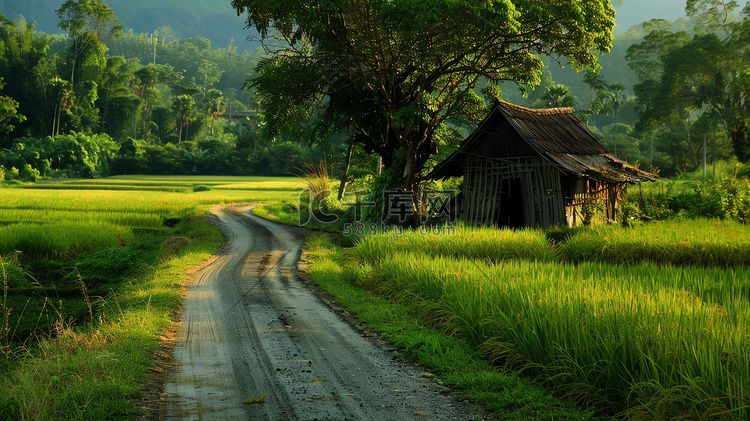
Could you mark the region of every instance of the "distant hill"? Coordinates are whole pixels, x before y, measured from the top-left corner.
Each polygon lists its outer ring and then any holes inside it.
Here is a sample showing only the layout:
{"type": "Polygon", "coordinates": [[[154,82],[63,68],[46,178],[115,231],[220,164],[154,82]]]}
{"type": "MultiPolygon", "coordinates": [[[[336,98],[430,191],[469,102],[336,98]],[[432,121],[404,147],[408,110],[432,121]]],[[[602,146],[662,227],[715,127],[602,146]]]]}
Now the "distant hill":
{"type": "MultiPolygon", "coordinates": [[[[112,9],[118,19],[135,33],[152,33],[162,27],[169,27],[174,31],[173,36],[179,38],[203,37],[211,40],[213,48],[226,48],[231,44],[241,50],[254,50],[259,44],[246,42],[247,36],[256,34],[254,30],[245,29],[244,17],[237,16],[229,0],[105,0],[106,4],[112,9]]],[[[15,20],[22,16],[29,22],[36,22],[36,30],[52,34],[64,33],[56,26],[59,20],[55,12],[66,0],[0,0],[0,13],[10,19],[15,20]]]]}
{"type": "MultiPolygon", "coordinates": [[[[232,40],[235,48],[253,50],[258,46],[254,43],[248,44],[245,40],[250,35],[255,35],[253,30],[244,29],[244,17],[238,17],[229,0],[109,0],[106,2],[121,21],[136,33],[152,33],[159,28],[167,26],[172,28],[176,38],[205,37],[212,41],[212,46],[216,48],[227,47],[232,40]]],[[[654,18],[660,18],[672,21],[685,16],[685,0],[621,0],[623,4],[616,8],[616,33],[622,33],[632,26],[654,18]]],[[[47,33],[63,33],[56,26],[59,20],[54,12],[63,4],[64,0],[0,0],[0,13],[11,19],[16,19],[21,16],[37,23],[37,30],[47,33]]]]}
{"type": "MultiPolygon", "coordinates": [[[[212,41],[212,46],[216,48],[227,47],[233,39],[233,46],[241,50],[252,50],[259,46],[255,43],[247,43],[246,38],[250,35],[255,35],[254,30],[244,29],[244,16],[239,18],[228,0],[109,0],[105,1],[124,24],[136,33],[152,33],[159,28],[167,26],[173,28],[175,37],[180,38],[205,37],[212,41]]],[[[616,7],[616,34],[625,32],[630,27],[655,18],[673,21],[685,16],[685,8],[686,0],[618,0],[615,4],[622,2],[621,6],[616,7]]],[[[63,33],[56,26],[59,20],[54,13],[66,0],[0,0],[0,13],[13,20],[23,16],[28,21],[36,21],[38,30],[47,33],[63,33]]],[[[740,4],[744,6],[747,0],[740,0],[740,4]]]]}

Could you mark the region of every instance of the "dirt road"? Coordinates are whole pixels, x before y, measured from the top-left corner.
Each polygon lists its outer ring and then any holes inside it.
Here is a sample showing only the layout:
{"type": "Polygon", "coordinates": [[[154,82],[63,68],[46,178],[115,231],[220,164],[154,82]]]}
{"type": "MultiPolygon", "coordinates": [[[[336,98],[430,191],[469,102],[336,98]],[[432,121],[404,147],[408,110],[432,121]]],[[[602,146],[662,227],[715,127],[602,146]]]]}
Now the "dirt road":
{"type": "Polygon", "coordinates": [[[460,420],[475,419],[471,407],[450,397],[434,381],[420,377],[421,371],[395,360],[382,345],[362,335],[297,279],[297,265],[301,252],[301,240],[284,227],[251,215],[249,206],[212,209],[224,231],[225,243],[218,259],[197,273],[184,301],[180,327],[174,352],[175,368],[168,374],[161,414],[163,419],[196,420],[460,420]]]}

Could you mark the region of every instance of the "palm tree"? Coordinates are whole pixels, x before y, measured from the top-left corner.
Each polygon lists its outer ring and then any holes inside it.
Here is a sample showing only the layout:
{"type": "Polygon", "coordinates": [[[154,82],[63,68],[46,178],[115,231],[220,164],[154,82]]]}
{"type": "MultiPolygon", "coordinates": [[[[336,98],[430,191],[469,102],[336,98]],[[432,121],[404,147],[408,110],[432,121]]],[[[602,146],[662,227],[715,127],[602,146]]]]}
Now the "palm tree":
{"type": "Polygon", "coordinates": [[[617,156],[617,129],[618,117],[617,113],[620,107],[627,100],[627,96],[625,92],[625,87],[624,83],[618,82],[612,83],[604,83],[602,89],[598,90],[596,99],[592,105],[592,111],[598,114],[603,112],[606,113],[613,112],[615,120],[614,143],[614,155],[617,156]]]}
{"type": "Polygon", "coordinates": [[[206,92],[204,103],[205,111],[211,122],[210,127],[210,134],[213,135],[213,129],[214,123],[226,110],[226,104],[222,92],[215,89],[211,89],[206,92]]]}
{"type": "Polygon", "coordinates": [[[58,77],[56,77],[51,80],[50,85],[58,92],[53,115],[52,138],[59,134],[60,126],[60,114],[62,110],[66,110],[72,105],[73,95],[68,89],[70,83],[58,77]]]}
{"type": "Polygon", "coordinates": [[[548,87],[542,99],[544,100],[547,106],[551,108],[568,107],[575,107],[578,101],[576,97],[571,94],[569,87],[559,84],[555,84],[548,87]]]}
{"type": "MultiPolygon", "coordinates": [[[[182,128],[188,124],[193,119],[193,115],[195,103],[194,99],[189,95],[183,94],[176,98],[173,105],[176,111],[177,111],[180,128],[178,140],[178,143],[182,141],[182,128]]],[[[187,139],[187,129],[186,131],[185,139],[187,139]]]]}

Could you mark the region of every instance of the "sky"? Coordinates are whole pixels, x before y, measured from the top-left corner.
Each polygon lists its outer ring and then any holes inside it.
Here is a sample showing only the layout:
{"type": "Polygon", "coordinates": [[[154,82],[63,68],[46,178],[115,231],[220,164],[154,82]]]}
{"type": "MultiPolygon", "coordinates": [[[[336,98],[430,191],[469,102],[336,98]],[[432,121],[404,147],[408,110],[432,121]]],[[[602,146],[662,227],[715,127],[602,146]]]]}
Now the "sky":
{"type": "MultiPolygon", "coordinates": [[[[682,17],[686,17],[685,10],[686,0],[620,0],[623,4],[616,8],[616,21],[615,34],[624,32],[632,26],[656,18],[674,21],[682,17]]],[[[65,0],[0,0],[0,14],[4,14],[11,19],[17,19],[17,10],[25,10],[24,14],[27,20],[39,22],[37,29],[50,33],[56,33],[60,30],[55,26],[59,19],[54,13],[55,8],[62,4],[65,0]]],[[[243,37],[243,23],[229,6],[231,0],[202,0],[208,2],[225,2],[228,7],[222,8],[227,10],[227,22],[231,21],[231,25],[239,34],[235,37],[239,42],[243,37]]],[[[167,7],[168,1],[150,0],[151,8],[167,7]]],[[[189,21],[184,15],[176,21],[164,23],[178,29],[175,25],[189,21]]],[[[187,34],[192,31],[188,28],[179,28],[179,32],[185,32],[182,37],[196,36],[201,34],[187,34]]],[[[136,28],[136,32],[143,31],[151,31],[156,28],[143,29],[134,24],[138,19],[129,23],[136,28]]],[[[739,0],[740,4],[744,6],[748,0],[739,0]]],[[[191,32],[197,32],[206,28],[196,28],[191,32]]],[[[122,2],[112,2],[120,8],[122,2]]],[[[125,26],[130,26],[126,19],[125,26]]],[[[108,0],[103,0],[106,4],[108,0]]]]}
{"type": "MultiPolygon", "coordinates": [[[[622,0],[623,5],[616,9],[616,25],[615,33],[625,31],[632,26],[654,18],[664,19],[670,21],[676,21],[677,19],[686,17],[685,8],[686,0],[622,0]]],[[[747,3],[747,0],[738,0],[741,8],[747,3]]]]}
{"type": "Polygon", "coordinates": [[[623,5],[616,9],[616,22],[618,31],[624,31],[632,26],[654,18],[658,18],[673,21],[682,17],[686,17],[685,8],[686,0],[623,0],[623,5]]]}

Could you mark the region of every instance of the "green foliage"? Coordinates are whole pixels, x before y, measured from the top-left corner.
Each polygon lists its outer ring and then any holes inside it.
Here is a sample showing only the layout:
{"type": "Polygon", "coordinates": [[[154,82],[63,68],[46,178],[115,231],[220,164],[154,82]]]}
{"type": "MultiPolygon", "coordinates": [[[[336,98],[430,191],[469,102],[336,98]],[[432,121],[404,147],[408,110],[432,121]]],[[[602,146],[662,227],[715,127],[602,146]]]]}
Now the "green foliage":
{"type": "Polygon", "coordinates": [[[341,2],[323,1],[311,5],[298,2],[271,3],[251,0],[236,0],[232,3],[239,13],[247,12],[248,26],[257,28],[262,39],[283,40],[286,45],[273,49],[271,57],[260,62],[258,76],[248,80],[248,86],[257,89],[262,108],[275,119],[263,129],[269,138],[283,132],[300,133],[312,121],[312,133],[348,133],[369,152],[374,151],[383,157],[386,167],[398,165],[405,176],[397,184],[410,191],[415,189],[421,170],[443,141],[440,135],[449,119],[460,117],[475,121],[482,117],[487,104],[477,93],[479,79],[484,78],[494,84],[508,80],[530,85],[538,85],[543,65],[537,54],[563,55],[577,68],[597,64],[593,50],[607,51],[611,45],[614,13],[608,1],[592,1],[574,5],[566,3],[538,5],[525,2],[481,3],[466,1],[341,2]]]}
{"type": "Polygon", "coordinates": [[[109,175],[110,163],[114,157],[117,150],[117,146],[108,135],[87,135],[80,133],[72,133],[55,137],[39,138],[28,137],[16,139],[14,145],[5,156],[5,162],[0,161],[0,165],[11,166],[22,169],[19,176],[25,180],[33,181],[42,176],[60,176],[89,178],[109,175]]]}
{"type": "MultiPolygon", "coordinates": [[[[18,259],[18,253],[14,252],[3,255],[0,255],[0,283],[1,281],[0,288],[6,291],[11,291],[28,288],[31,286],[20,265],[18,259]]],[[[0,334],[0,344],[2,340],[7,333],[3,330],[0,334]]],[[[0,315],[0,317],[5,317],[6,308],[4,308],[4,313],[0,315]]],[[[0,326],[0,329],[7,329],[9,326],[0,326]]]]}
{"type": "Polygon", "coordinates": [[[617,222],[621,225],[625,227],[629,227],[638,224],[639,222],[637,218],[642,215],[642,213],[636,204],[631,201],[625,200],[620,203],[620,206],[616,215],[617,222]]]}
{"type": "Polygon", "coordinates": [[[109,7],[99,0],[68,0],[59,9],[55,11],[60,19],[59,27],[64,30],[75,36],[84,31],[89,31],[95,34],[98,40],[106,39],[113,34],[121,32],[123,26],[118,24],[118,21],[109,7]]]}
{"type": "MultiPolygon", "coordinates": [[[[11,123],[25,121],[25,116],[18,114],[19,103],[12,98],[0,95],[0,134],[13,131],[14,127],[11,123]]],[[[4,79],[0,76],[0,90],[2,90],[5,84],[4,79]]]]}
{"type": "MultiPolygon", "coordinates": [[[[46,129],[48,114],[51,122],[51,113],[47,113],[45,93],[39,83],[48,84],[56,75],[55,66],[47,55],[49,37],[35,32],[33,23],[28,23],[24,20],[10,21],[3,17],[0,22],[0,76],[4,80],[3,95],[18,103],[18,108],[23,110],[22,114],[26,117],[26,121],[17,121],[16,133],[28,127],[35,127],[43,128],[44,132],[49,133],[46,129]]],[[[6,130],[0,143],[0,147],[8,147],[9,135],[6,130]]],[[[13,108],[13,103],[7,100],[3,102],[11,109],[4,107],[4,114],[13,108]]],[[[2,123],[7,124],[8,120],[2,123]]]]}
{"type": "Polygon", "coordinates": [[[742,177],[738,178],[728,177],[715,182],[698,183],[692,191],[684,191],[667,198],[667,205],[670,212],[683,214],[690,217],[713,218],[732,220],[747,224],[750,219],[750,179],[742,177]]]}
{"type": "MultiPolygon", "coordinates": [[[[669,27],[655,28],[642,43],[632,46],[628,55],[631,67],[638,71],[642,82],[634,87],[644,109],[637,128],[642,131],[651,131],[662,125],[674,130],[681,125],[689,126],[691,121],[703,118],[703,114],[711,115],[712,129],[723,128],[730,139],[737,158],[743,163],[750,155],[748,144],[748,122],[750,118],[743,101],[747,94],[747,73],[735,69],[743,68],[749,47],[747,16],[743,17],[741,22],[733,22],[732,10],[738,7],[737,2],[707,1],[689,1],[687,9],[696,24],[696,35],[692,38],[684,31],[671,32],[669,27]]],[[[691,149],[690,153],[697,158],[700,151],[691,149]]]]}
{"type": "MultiPolygon", "coordinates": [[[[16,22],[3,19],[0,25],[0,76],[6,83],[0,103],[8,105],[0,115],[0,135],[6,135],[11,123],[16,126],[15,133],[24,133],[23,143],[33,138],[46,141],[46,135],[59,136],[74,132],[90,136],[94,133],[106,133],[118,142],[128,138],[145,141],[141,148],[149,144],[161,146],[171,141],[177,143],[184,138],[202,140],[207,132],[228,142],[233,140],[234,134],[225,135],[225,125],[230,132],[237,129],[221,118],[228,104],[236,112],[245,112],[251,95],[237,91],[260,53],[237,53],[233,48],[212,50],[209,43],[194,39],[160,46],[167,63],[174,62],[178,69],[166,63],[140,65],[137,58],[145,54],[143,63],[151,63],[154,46],[146,35],[133,35],[112,39],[107,36],[120,28],[108,7],[97,0],[82,2],[68,1],[58,10],[69,37],[50,37],[34,32],[34,26],[20,20],[16,22]],[[202,92],[206,99],[204,113],[196,114],[191,106],[179,106],[176,111],[171,110],[173,97],[182,97],[187,104],[202,92]],[[109,41],[115,49],[108,52],[102,41],[109,41]],[[28,119],[24,121],[14,110],[21,110],[28,119]],[[228,92],[209,90],[211,84],[228,92]]],[[[33,162],[25,157],[10,157],[0,154],[0,165],[23,169],[24,162],[8,164],[9,160],[23,160],[39,171],[41,176],[107,176],[110,169],[97,169],[97,162],[87,166],[79,162],[78,168],[64,170],[62,162],[50,162],[58,158],[37,150],[41,156],[36,160],[49,162],[33,162]]],[[[116,165],[118,172],[135,167],[137,156],[123,155],[116,165]]],[[[5,136],[0,140],[0,147],[13,150],[19,139],[5,136]]],[[[174,170],[178,173],[201,170],[189,168],[174,170]]],[[[241,165],[233,165],[232,172],[238,172],[241,165]]]]}
{"type": "MultiPolygon", "coordinates": [[[[211,48],[211,43],[206,44],[206,40],[200,42],[195,39],[189,40],[165,40],[164,35],[158,33],[157,58],[157,66],[168,65],[179,72],[183,76],[185,81],[193,81],[202,89],[207,76],[212,76],[209,80],[211,87],[219,90],[233,99],[239,100],[243,105],[237,110],[242,111],[250,105],[251,92],[238,92],[238,91],[262,54],[263,50],[239,52],[234,48],[211,48]],[[220,66],[220,73],[216,81],[217,73],[205,72],[216,65],[220,66]],[[197,48],[195,44],[201,44],[201,49],[197,48]]],[[[154,46],[149,34],[142,34],[129,32],[109,42],[108,46],[112,55],[121,55],[130,59],[134,59],[143,64],[152,63],[154,46]]],[[[183,83],[175,79],[169,85],[183,83]]]]}
{"type": "Polygon", "coordinates": [[[602,202],[586,202],[581,205],[581,214],[582,222],[584,226],[588,226],[600,216],[604,210],[602,202]]]}
{"type": "Polygon", "coordinates": [[[547,88],[542,99],[544,102],[544,107],[538,107],[541,108],[550,108],[569,107],[573,108],[577,106],[578,100],[576,97],[571,94],[569,87],[557,84],[547,88]]]}
{"type": "Polygon", "coordinates": [[[40,178],[40,171],[30,166],[27,162],[19,172],[19,177],[24,181],[29,181],[33,182],[40,178]]]}
{"type": "Polygon", "coordinates": [[[0,166],[5,167],[5,179],[22,179],[30,181],[43,177],[52,178],[81,177],[86,178],[101,177],[113,174],[177,174],[238,175],[252,173],[267,175],[289,175],[294,167],[303,168],[306,163],[320,159],[322,153],[294,142],[282,142],[264,145],[260,149],[250,148],[237,149],[235,142],[219,137],[213,137],[167,145],[152,144],[127,138],[118,144],[106,135],[96,135],[88,136],[81,133],[72,133],[51,138],[19,138],[11,149],[4,154],[0,153],[0,166]],[[21,168],[20,173],[12,168],[21,168]]]}
{"type": "Polygon", "coordinates": [[[5,180],[8,181],[16,181],[20,178],[20,174],[18,169],[14,167],[11,167],[11,168],[5,171],[5,180]]]}

